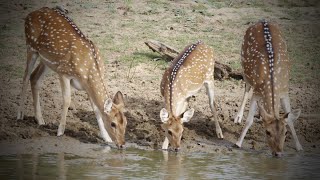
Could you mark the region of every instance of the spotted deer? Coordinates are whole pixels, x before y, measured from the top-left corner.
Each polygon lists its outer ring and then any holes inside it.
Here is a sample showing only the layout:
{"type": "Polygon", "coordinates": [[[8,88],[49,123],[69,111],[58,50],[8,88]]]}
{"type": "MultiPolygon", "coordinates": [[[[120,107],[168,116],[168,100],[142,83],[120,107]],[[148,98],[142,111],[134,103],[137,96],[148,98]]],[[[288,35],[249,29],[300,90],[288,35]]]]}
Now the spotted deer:
{"type": "Polygon", "coordinates": [[[57,136],[63,135],[65,130],[67,113],[71,100],[71,86],[78,90],[83,90],[88,94],[91,105],[95,113],[102,138],[107,142],[114,141],[118,148],[122,148],[125,143],[124,137],[127,121],[124,112],[125,110],[123,96],[119,90],[112,100],[109,96],[104,81],[104,62],[101,60],[98,49],[80,30],[70,18],[62,11],[58,8],[50,8],[44,7],[29,14],[25,20],[25,30],[27,49],[27,63],[24,76],[19,109],[17,119],[23,119],[24,103],[27,86],[30,78],[35,114],[35,118],[40,126],[46,123],[42,116],[39,97],[39,89],[42,79],[49,68],[58,74],[61,86],[63,101],[61,119],[58,129],[57,136]],[[33,68],[39,57],[40,61],[34,71],[33,68]]]}
{"type": "Polygon", "coordinates": [[[165,132],[165,139],[162,146],[162,149],[168,149],[169,142],[176,152],[179,150],[183,129],[183,123],[190,120],[194,113],[194,109],[192,108],[187,110],[188,102],[189,98],[198,92],[204,84],[209,98],[210,109],[214,116],[217,136],[223,139],[223,135],[218,120],[216,111],[214,105],[214,83],[213,79],[214,65],[214,51],[209,47],[200,41],[196,43],[186,47],[172,62],[163,75],[161,83],[161,93],[165,101],[165,107],[160,112],[161,121],[163,122],[162,127],[165,132]]]}
{"type": "Polygon", "coordinates": [[[288,93],[289,74],[290,64],[286,44],[282,37],[281,33],[277,24],[272,22],[267,22],[265,19],[247,28],[242,45],[241,57],[241,61],[244,72],[245,87],[245,91],[240,109],[234,119],[234,123],[241,123],[243,113],[250,91],[253,91],[250,107],[245,126],[238,141],[236,143],[237,147],[241,147],[244,138],[253,121],[254,115],[258,105],[266,132],[267,140],[274,156],[280,156],[282,153],[287,130],[285,125],[289,125],[291,131],[296,144],[296,150],[302,150],[294,128],[293,123],[300,115],[300,109],[291,111],[290,101],[288,93]],[[286,114],[281,117],[279,113],[280,103],[286,114]]]}

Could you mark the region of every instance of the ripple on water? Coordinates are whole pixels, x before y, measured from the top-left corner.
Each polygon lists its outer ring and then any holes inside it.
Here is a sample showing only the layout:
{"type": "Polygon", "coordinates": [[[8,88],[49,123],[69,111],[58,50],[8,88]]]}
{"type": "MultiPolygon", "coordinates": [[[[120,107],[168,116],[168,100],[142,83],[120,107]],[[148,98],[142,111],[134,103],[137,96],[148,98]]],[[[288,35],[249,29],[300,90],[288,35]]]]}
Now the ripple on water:
{"type": "Polygon", "coordinates": [[[21,155],[0,156],[0,179],[15,179],[19,178],[28,179],[34,178],[61,179],[67,178],[73,179],[77,179],[85,177],[95,179],[118,178],[161,179],[222,179],[233,179],[237,178],[246,179],[287,179],[296,178],[320,179],[320,155],[316,154],[300,153],[288,154],[282,158],[274,158],[263,153],[238,152],[234,152],[226,154],[214,153],[179,153],[156,151],[147,151],[135,149],[128,149],[124,151],[110,150],[104,157],[98,158],[91,158],[81,157],[70,154],[58,153],[60,154],[43,154],[21,155]]]}

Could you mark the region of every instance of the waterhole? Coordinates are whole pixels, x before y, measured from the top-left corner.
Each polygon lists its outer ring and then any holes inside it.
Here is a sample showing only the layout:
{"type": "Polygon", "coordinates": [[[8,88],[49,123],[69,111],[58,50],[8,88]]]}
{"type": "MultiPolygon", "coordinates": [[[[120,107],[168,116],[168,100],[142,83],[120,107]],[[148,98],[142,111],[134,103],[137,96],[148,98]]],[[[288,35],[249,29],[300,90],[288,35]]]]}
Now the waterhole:
{"type": "Polygon", "coordinates": [[[319,162],[320,155],[316,154],[297,153],[287,154],[281,158],[274,158],[264,153],[252,152],[232,152],[224,154],[218,153],[177,153],[164,151],[147,151],[132,148],[123,151],[111,150],[105,153],[105,156],[98,158],[81,157],[76,155],[63,153],[52,154],[24,154],[0,156],[0,179],[223,179],[298,179],[302,178],[315,179],[320,179],[320,160],[319,162]]]}

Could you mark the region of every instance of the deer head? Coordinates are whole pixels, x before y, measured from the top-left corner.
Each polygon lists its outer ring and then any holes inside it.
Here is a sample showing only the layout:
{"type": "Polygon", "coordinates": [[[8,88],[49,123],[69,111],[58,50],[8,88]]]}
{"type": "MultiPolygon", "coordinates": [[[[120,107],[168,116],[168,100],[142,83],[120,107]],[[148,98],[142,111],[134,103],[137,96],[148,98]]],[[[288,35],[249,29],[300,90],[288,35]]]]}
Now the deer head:
{"type": "Polygon", "coordinates": [[[188,110],[183,113],[182,117],[175,117],[171,115],[170,114],[170,117],[168,112],[164,107],[160,112],[160,118],[163,123],[161,127],[165,130],[165,136],[168,138],[169,142],[174,149],[175,151],[179,151],[180,147],[182,134],[183,130],[183,124],[184,122],[188,122],[192,117],[194,113],[194,109],[192,108],[188,110]]]}
{"type": "Polygon", "coordinates": [[[266,131],[266,135],[268,144],[271,149],[273,155],[278,157],[282,156],[284,144],[287,132],[287,130],[286,126],[288,121],[292,121],[296,120],[299,116],[301,111],[299,110],[301,109],[294,110],[291,112],[287,113],[281,117],[277,118],[273,115],[267,112],[266,111],[263,106],[258,103],[259,109],[260,109],[260,113],[262,117],[266,131]]]}
{"type": "Polygon", "coordinates": [[[124,114],[126,111],[124,107],[124,101],[122,93],[119,90],[115,95],[113,99],[109,98],[105,101],[104,108],[104,113],[105,113],[103,117],[105,127],[112,140],[116,144],[118,148],[124,148],[125,142],[125,131],[127,123],[127,120],[124,114]]]}

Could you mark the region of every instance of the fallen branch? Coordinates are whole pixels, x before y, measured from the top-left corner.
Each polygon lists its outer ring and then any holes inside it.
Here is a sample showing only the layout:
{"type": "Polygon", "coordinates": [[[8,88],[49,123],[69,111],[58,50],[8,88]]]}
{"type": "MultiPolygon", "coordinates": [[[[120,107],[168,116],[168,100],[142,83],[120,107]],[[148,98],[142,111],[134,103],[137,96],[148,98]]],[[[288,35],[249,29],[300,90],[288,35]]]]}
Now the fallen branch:
{"type": "MultiPolygon", "coordinates": [[[[150,40],[145,42],[145,43],[153,52],[157,52],[158,53],[165,59],[169,61],[172,61],[179,53],[179,51],[178,51],[174,48],[161,42],[153,40],[150,40]]],[[[238,80],[243,79],[242,73],[239,71],[233,71],[231,67],[218,61],[216,61],[215,64],[214,78],[220,80],[227,79],[230,77],[238,80]]]]}

